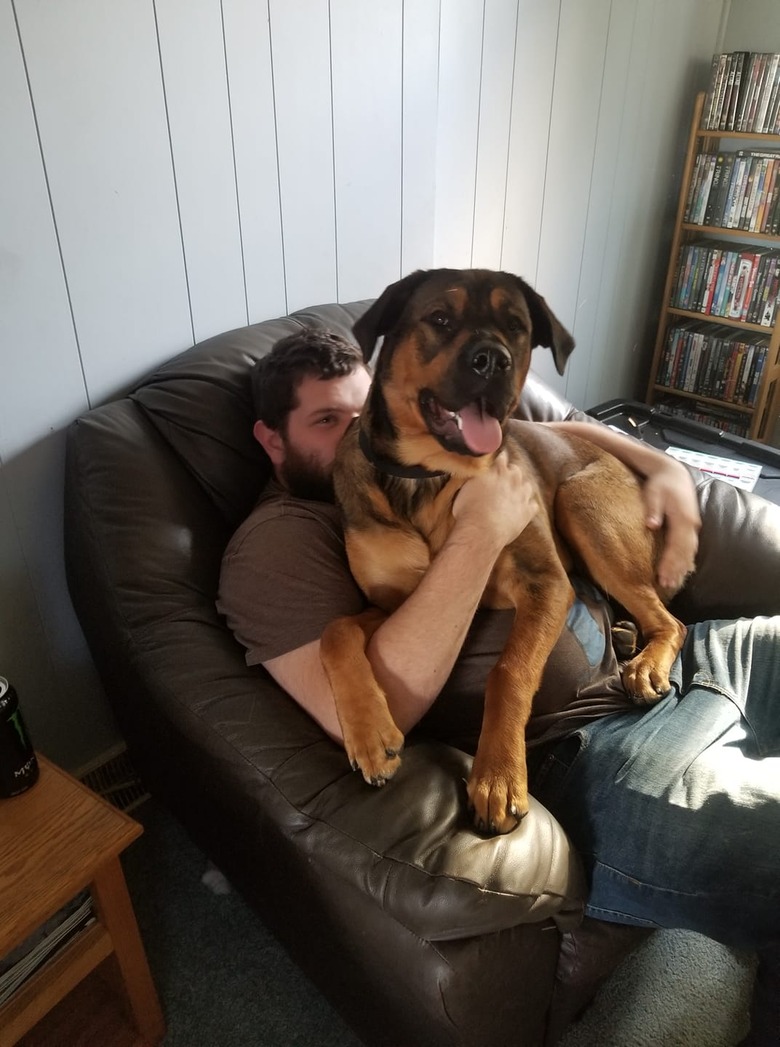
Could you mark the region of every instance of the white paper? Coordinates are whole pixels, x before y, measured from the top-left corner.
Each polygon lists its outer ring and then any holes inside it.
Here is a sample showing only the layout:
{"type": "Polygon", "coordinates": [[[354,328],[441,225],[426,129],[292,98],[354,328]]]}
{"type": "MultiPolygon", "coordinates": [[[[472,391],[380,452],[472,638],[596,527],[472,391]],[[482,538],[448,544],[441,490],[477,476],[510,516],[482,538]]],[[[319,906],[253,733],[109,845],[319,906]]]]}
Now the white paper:
{"type": "Polygon", "coordinates": [[[715,476],[715,477],[743,490],[753,491],[757,481],[761,474],[761,465],[757,464],[733,460],[702,452],[671,446],[666,449],[667,453],[683,463],[715,476]]]}

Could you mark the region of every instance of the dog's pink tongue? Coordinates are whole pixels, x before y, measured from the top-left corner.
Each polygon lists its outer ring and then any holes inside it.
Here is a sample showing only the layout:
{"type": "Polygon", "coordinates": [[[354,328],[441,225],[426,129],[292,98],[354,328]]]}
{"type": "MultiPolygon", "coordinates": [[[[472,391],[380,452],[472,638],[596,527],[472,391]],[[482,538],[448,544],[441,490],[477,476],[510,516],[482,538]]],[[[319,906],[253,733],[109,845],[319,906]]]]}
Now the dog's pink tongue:
{"type": "Polygon", "coordinates": [[[462,424],[462,436],[471,453],[480,455],[492,453],[500,448],[503,436],[498,420],[482,411],[478,403],[473,403],[466,406],[459,412],[462,424]]]}

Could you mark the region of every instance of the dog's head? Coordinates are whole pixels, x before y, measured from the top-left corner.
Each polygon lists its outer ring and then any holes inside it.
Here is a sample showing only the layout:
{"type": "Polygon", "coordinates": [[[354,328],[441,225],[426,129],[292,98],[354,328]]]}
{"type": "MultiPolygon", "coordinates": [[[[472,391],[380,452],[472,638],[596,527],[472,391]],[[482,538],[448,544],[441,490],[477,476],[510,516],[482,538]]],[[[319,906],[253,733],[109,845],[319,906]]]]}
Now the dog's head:
{"type": "Polygon", "coordinates": [[[353,327],[366,361],[370,359],[379,336],[384,336],[366,412],[373,439],[378,439],[382,451],[407,464],[453,472],[471,472],[476,461],[495,453],[502,445],[504,424],[515,409],[529,369],[531,350],[539,344],[551,348],[558,373],[562,373],[575,342],[540,296],[520,278],[502,271],[440,269],[413,273],[388,287],[353,327]]]}

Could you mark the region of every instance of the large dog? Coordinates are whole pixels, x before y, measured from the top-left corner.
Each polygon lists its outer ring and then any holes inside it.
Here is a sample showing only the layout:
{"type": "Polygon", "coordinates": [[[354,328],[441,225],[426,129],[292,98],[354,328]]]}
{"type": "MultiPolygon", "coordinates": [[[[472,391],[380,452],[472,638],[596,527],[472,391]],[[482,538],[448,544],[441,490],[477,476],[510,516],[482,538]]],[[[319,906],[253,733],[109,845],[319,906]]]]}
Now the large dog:
{"type": "Polygon", "coordinates": [[[591,443],[511,418],[525,381],[534,345],[550,346],[560,374],[575,343],[540,296],[518,277],[496,271],[443,269],[415,272],[387,288],[355,325],[354,332],[368,362],[380,336],[384,337],[364,411],[341,442],[334,471],[335,493],[342,510],[351,571],[374,609],[332,622],[322,637],[321,656],[332,686],[348,758],[372,785],[383,785],[397,770],[403,742],[364,650],[379,623],[412,592],[452,528],[452,503],[464,481],[491,467],[500,451],[536,477],[540,511],[498,559],[482,600],[484,606],[516,609],[515,620],[506,648],[488,677],[482,728],[467,791],[478,830],[494,833],[511,831],[528,810],[525,729],[547,659],[564,626],[574,596],[567,572],[575,561],[585,565],[593,580],[636,620],[645,646],[623,669],[624,685],[637,702],[654,703],[669,687],[668,671],[684,640],[685,628],[667,611],[654,581],[660,537],[646,528],[639,484],[629,469],[591,443]]]}

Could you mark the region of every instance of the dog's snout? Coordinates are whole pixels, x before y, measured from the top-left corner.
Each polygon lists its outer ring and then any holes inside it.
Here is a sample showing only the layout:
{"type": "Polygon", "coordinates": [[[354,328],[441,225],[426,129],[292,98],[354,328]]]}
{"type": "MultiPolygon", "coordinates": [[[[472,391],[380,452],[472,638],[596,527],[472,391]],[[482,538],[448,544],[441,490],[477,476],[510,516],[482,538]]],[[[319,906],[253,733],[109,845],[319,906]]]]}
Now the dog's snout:
{"type": "Polygon", "coordinates": [[[492,377],[495,373],[506,372],[511,367],[512,361],[510,354],[504,347],[494,342],[481,342],[471,349],[469,363],[472,369],[482,378],[492,377]]]}

